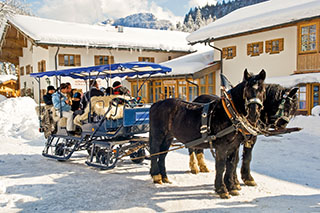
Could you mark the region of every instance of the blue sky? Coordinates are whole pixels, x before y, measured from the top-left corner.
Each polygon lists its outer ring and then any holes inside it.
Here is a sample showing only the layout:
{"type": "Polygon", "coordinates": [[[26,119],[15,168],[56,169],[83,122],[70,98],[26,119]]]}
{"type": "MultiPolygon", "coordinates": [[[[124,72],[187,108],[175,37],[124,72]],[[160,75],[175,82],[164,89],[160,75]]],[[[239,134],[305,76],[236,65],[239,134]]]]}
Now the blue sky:
{"type": "Polygon", "coordinates": [[[26,0],[26,3],[29,4],[33,14],[44,18],[48,18],[66,21],[71,21],[90,24],[110,18],[118,18],[140,12],[152,12],[158,19],[169,19],[173,21],[182,20],[185,14],[189,11],[191,7],[202,6],[208,3],[213,5],[217,0],[26,0]]]}

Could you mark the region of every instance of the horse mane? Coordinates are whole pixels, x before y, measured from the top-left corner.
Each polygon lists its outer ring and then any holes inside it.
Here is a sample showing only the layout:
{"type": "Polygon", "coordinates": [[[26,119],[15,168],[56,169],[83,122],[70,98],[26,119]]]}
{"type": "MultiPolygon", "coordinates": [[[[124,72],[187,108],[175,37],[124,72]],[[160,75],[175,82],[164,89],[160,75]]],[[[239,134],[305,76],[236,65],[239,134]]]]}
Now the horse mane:
{"type": "Polygon", "coordinates": [[[246,115],[245,104],[245,100],[243,98],[243,91],[245,86],[245,82],[242,81],[242,82],[237,85],[233,88],[229,90],[230,93],[232,97],[232,100],[237,111],[241,114],[246,115]]]}

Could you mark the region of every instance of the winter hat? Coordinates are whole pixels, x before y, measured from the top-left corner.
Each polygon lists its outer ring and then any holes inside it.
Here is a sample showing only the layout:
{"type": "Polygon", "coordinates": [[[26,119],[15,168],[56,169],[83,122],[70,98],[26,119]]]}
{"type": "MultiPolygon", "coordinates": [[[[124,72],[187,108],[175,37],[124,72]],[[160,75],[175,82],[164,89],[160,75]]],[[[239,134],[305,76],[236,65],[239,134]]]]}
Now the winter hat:
{"type": "Polygon", "coordinates": [[[81,94],[78,92],[76,92],[73,96],[73,98],[81,98],[81,94]]]}
{"type": "Polygon", "coordinates": [[[115,87],[117,87],[118,86],[122,84],[118,81],[115,81],[112,86],[115,87]]]}
{"type": "Polygon", "coordinates": [[[55,90],[54,86],[48,86],[47,89],[47,91],[54,90],[55,90]]]}

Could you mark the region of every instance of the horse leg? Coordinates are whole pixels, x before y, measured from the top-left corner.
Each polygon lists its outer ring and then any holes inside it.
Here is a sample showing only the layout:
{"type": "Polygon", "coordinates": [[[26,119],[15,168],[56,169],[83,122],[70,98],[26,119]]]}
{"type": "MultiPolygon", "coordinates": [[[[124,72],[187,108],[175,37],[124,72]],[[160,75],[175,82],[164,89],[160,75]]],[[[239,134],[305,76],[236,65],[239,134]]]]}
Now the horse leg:
{"type": "MultiPolygon", "coordinates": [[[[150,175],[152,176],[153,180],[154,183],[158,184],[162,184],[162,178],[161,176],[159,167],[158,162],[159,156],[157,155],[153,156],[151,156],[151,162],[150,175]]],[[[149,139],[150,149],[150,153],[151,155],[159,152],[160,151],[160,147],[162,142],[162,140],[155,140],[152,136],[152,134],[150,134],[149,139]]]]}
{"type": "Polygon", "coordinates": [[[232,151],[227,158],[226,167],[226,172],[224,177],[224,181],[230,194],[234,196],[240,195],[239,194],[236,184],[234,180],[234,173],[236,172],[237,164],[239,160],[239,154],[238,156],[239,148],[239,147],[232,151]]]}
{"type": "Polygon", "coordinates": [[[252,157],[252,152],[256,139],[256,137],[253,141],[253,144],[252,142],[251,147],[245,147],[244,145],[243,152],[243,157],[241,171],[241,178],[243,181],[245,185],[250,186],[255,186],[257,185],[250,173],[250,164],[252,157]]]}
{"type": "Polygon", "coordinates": [[[189,148],[188,147],[189,155],[189,167],[190,169],[192,174],[198,174],[199,172],[198,164],[195,152],[195,149],[189,148]]]}
{"type": "MultiPolygon", "coordinates": [[[[171,184],[173,182],[170,182],[167,176],[165,165],[165,159],[167,155],[167,152],[165,153],[160,155],[159,158],[158,164],[160,171],[161,176],[162,178],[162,182],[165,183],[169,183],[171,184]]],[[[168,151],[173,140],[173,137],[169,137],[167,136],[164,140],[160,149],[160,152],[166,151],[168,151]]]]}
{"type": "Polygon", "coordinates": [[[219,194],[220,198],[225,199],[229,199],[230,197],[230,196],[226,187],[223,180],[223,175],[226,165],[226,154],[224,150],[222,149],[221,151],[218,147],[216,150],[216,162],[215,166],[216,170],[215,185],[215,191],[219,194]]]}
{"type": "Polygon", "coordinates": [[[195,150],[196,152],[196,156],[198,161],[199,169],[200,167],[200,172],[206,173],[211,171],[208,169],[204,160],[204,150],[202,149],[197,149],[195,150]]]}
{"type": "MultiPolygon", "coordinates": [[[[239,182],[237,174],[237,169],[236,171],[237,166],[236,166],[233,173],[233,182],[234,180],[235,187],[237,190],[241,190],[240,182],[239,182]]],[[[236,156],[238,160],[237,161],[237,165],[239,161],[239,148],[236,154],[238,156],[236,156]]]]}

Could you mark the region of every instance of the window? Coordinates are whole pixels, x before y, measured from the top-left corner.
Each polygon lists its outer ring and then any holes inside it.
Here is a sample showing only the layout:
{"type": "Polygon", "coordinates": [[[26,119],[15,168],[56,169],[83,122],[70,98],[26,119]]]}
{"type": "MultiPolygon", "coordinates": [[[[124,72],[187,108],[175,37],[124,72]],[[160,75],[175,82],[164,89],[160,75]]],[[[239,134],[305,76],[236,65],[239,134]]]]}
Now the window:
{"type": "Polygon", "coordinates": [[[46,62],[47,61],[43,60],[39,62],[38,63],[38,72],[45,72],[46,70],[46,62]]]}
{"type": "Polygon", "coordinates": [[[29,73],[33,73],[33,69],[31,65],[27,65],[26,68],[26,75],[31,74],[29,73]]]}
{"type": "Polygon", "coordinates": [[[312,85],[312,107],[319,105],[320,105],[319,94],[319,92],[320,84],[316,84],[312,85]]]}
{"type": "Polygon", "coordinates": [[[253,43],[247,44],[247,55],[252,56],[259,56],[262,52],[263,54],[263,42],[257,42],[253,43]]]}
{"type": "Polygon", "coordinates": [[[209,73],[211,74],[206,75],[203,77],[199,79],[199,85],[200,91],[200,95],[205,94],[214,94],[215,92],[215,77],[214,73],[209,73]]]}
{"type": "Polygon", "coordinates": [[[94,59],[95,61],[95,65],[100,65],[113,64],[114,62],[114,56],[98,55],[96,55],[94,59]]]}
{"type": "Polygon", "coordinates": [[[139,56],[138,61],[143,62],[153,62],[154,64],[155,60],[154,57],[140,57],[139,56]]]}
{"type": "Polygon", "coordinates": [[[24,67],[20,67],[20,76],[23,76],[24,74],[24,67]]]}
{"type": "Polygon", "coordinates": [[[59,66],[81,66],[81,60],[80,55],[64,54],[59,54],[59,66]]]}
{"type": "Polygon", "coordinates": [[[300,44],[299,51],[300,53],[309,52],[313,52],[317,50],[317,37],[318,39],[317,30],[317,25],[316,23],[312,23],[314,24],[302,25],[300,26],[299,31],[299,46],[300,44]]]}
{"type": "Polygon", "coordinates": [[[279,53],[282,51],[283,51],[284,47],[284,39],[282,38],[278,39],[269,40],[265,42],[266,48],[265,52],[270,54],[274,54],[279,53]]]}
{"type": "Polygon", "coordinates": [[[299,88],[298,95],[299,105],[299,109],[304,110],[308,109],[307,108],[307,94],[306,94],[307,92],[306,85],[300,85],[299,88]]]}
{"type": "Polygon", "coordinates": [[[236,46],[232,46],[230,47],[226,47],[222,49],[223,53],[223,58],[230,59],[234,58],[236,55],[236,46]]]}

